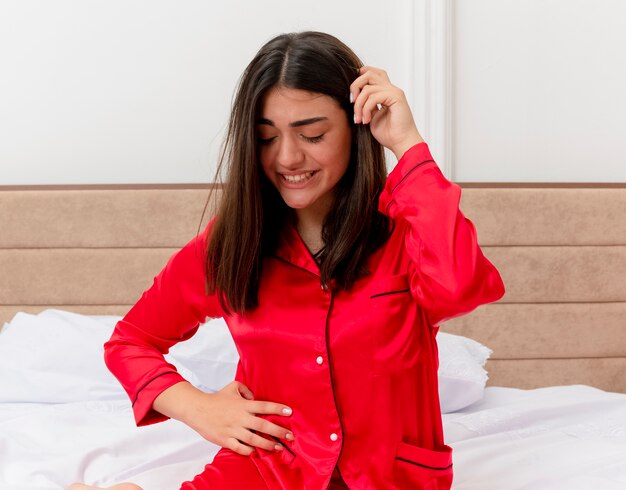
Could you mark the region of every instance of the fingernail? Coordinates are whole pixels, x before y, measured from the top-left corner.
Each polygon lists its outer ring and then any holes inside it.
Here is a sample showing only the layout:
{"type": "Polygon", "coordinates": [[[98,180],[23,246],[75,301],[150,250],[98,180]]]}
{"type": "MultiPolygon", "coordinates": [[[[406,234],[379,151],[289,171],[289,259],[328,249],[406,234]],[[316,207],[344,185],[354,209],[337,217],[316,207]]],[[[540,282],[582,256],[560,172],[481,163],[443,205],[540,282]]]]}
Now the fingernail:
{"type": "Polygon", "coordinates": [[[352,92],[350,92],[349,97],[350,103],[353,103],[354,102],[354,98],[352,92]]]}
{"type": "Polygon", "coordinates": [[[292,413],[292,409],[287,407],[286,407],[282,409],[282,413],[285,415],[291,415],[292,413]]]}
{"type": "Polygon", "coordinates": [[[288,440],[293,441],[294,439],[294,437],[292,433],[287,433],[285,437],[288,440]]]}
{"type": "Polygon", "coordinates": [[[354,123],[357,124],[357,118],[356,114],[354,114],[353,119],[354,119],[354,123]]]}
{"type": "Polygon", "coordinates": [[[276,451],[281,451],[283,450],[283,446],[278,444],[277,443],[274,447],[276,451]]]}

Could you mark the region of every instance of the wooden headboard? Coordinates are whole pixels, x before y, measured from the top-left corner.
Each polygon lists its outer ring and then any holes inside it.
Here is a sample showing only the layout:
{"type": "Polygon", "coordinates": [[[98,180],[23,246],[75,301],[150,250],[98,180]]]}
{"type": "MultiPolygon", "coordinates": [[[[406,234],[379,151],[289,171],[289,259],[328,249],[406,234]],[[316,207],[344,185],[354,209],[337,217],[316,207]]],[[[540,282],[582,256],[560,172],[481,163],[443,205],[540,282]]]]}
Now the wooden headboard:
{"type": "MultiPolygon", "coordinates": [[[[501,271],[508,293],[496,304],[484,306],[467,316],[447,322],[441,329],[471,337],[494,349],[488,365],[490,384],[523,388],[580,383],[626,393],[626,185],[600,186],[483,186],[464,184],[461,207],[476,225],[482,249],[501,271]]],[[[125,314],[170,256],[199,230],[209,189],[197,186],[88,186],[80,187],[0,187],[0,326],[18,311],[35,312],[52,307],[90,314],[125,314]]]]}

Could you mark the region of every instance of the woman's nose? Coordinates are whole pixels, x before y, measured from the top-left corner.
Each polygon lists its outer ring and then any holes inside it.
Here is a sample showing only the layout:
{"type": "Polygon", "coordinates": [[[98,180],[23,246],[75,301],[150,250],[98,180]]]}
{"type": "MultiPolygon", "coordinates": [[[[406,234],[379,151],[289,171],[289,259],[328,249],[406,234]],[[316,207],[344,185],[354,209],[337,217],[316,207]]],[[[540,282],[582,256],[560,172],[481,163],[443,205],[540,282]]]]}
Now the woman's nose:
{"type": "Polygon", "coordinates": [[[304,162],[304,153],[297,142],[292,138],[284,138],[279,143],[278,162],[282,167],[289,168],[296,168],[304,162]]]}

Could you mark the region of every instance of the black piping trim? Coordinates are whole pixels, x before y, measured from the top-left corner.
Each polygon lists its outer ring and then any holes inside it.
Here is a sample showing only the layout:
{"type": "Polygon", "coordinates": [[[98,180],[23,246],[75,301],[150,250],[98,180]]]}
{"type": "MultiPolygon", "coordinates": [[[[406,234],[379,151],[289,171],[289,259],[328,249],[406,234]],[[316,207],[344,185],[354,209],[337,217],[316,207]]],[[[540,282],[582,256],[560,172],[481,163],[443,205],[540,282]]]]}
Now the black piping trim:
{"type": "Polygon", "coordinates": [[[434,467],[417,463],[413,461],[398,457],[395,458],[400,461],[401,461],[421,467],[428,469],[442,471],[448,470],[448,469],[452,468],[453,464],[451,464],[445,467],[434,467]]]}
{"type": "MultiPolygon", "coordinates": [[[[393,194],[399,185],[414,171],[418,168],[425,164],[430,162],[434,162],[434,160],[430,159],[428,159],[417,164],[408,171],[393,188],[391,192],[391,194],[393,194]]],[[[388,204],[386,208],[387,211],[388,209],[392,201],[392,199],[388,204]]]]}
{"type": "Polygon", "coordinates": [[[341,457],[344,447],[344,435],[345,433],[341,416],[335,394],[335,383],[333,373],[332,357],[330,347],[330,335],[329,328],[330,316],[334,303],[334,296],[331,292],[330,303],[327,313],[325,325],[325,338],[327,351],[329,372],[331,384],[332,393],[336,411],[338,415],[341,431],[341,445],[338,458],[334,466],[338,469],[338,463],[341,457]]]}
{"type": "Polygon", "coordinates": [[[311,254],[314,259],[317,260],[318,257],[324,252],[326,247],[324,245],[323,247],[319,249],[316,253],[312,254],[311,254]]]}
{"type": "Polygon", "coordinates": [[[270,255],[267,257],[273,258],[281,262],[294,267],[317,277],[319,277],[319,275],[314,273],[309,270],[294,264],[283,258],[276,255],[270,255]]]}
{"type": "Polygon", "coordinates": [[[392,190],[392,194],[396,189],[412,172],[421,166],[425,164],[430,162],[434,162],[434,160],[430,159],[428,159],[417,164],[408,171],[394,187],[392,190]]]}
{"type": "Polygon", "coordinates": [[[173,371],[169,371],[171,372],[165,372],[158,375],[152,378],[143,385],[137,392],[132,403],[132,406],[134,406],[138,399],[140,392],[144,389],[151,383],[158,378],[165,375],[177,374],[179,374],[173,371]]]}
{"type": "Polygon", "coordinates": [[[370,299],[372,299],[383,296],[397,294],[405,293],[410,292],[410,288],[406,288],[407,289],[386,292],[380,293],[370,296],[370,299]]]}
{"type": "Polygon", "coordinates": [[[294,451],[281,441],[278,437],[271,435],[269,436],[276,441],[278,443],[293,456],[295,457],[296,455],[294,451]]]}

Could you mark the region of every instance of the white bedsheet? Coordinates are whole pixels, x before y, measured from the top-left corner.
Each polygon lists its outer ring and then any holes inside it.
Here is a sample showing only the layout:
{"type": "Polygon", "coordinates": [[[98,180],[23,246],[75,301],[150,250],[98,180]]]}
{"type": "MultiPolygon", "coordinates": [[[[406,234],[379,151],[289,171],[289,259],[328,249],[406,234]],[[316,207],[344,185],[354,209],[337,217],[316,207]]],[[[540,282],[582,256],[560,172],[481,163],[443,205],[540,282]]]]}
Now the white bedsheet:
{"type": "MultiPolygon", "coordinates": [[[[77,480],[104,487],[122,481],[133,481],[147,490],[172,490],[202,471],[204,465],[211,461],[218,448],[178,422],[170,421],[142,428],[135,427],[129,401],[119,385],[102,366],[102,343],[108,336],[115,318],[88,318],[51,311],[45,314],[46,323],[35,328],[26,324],[27,315],[16,317],[10,328],[0,333],[0,490],[58,490],[77,480]],[[103,319],[109,330],[102,330],[103,319]]],[[[605,392],[586,386],[562,386],[527,391],[504,388],[487,388],[483,399],[458,412],[444,414],[446,441],[454,447],[455,490],[565,490],[626,489],[626,395],[605,392]]],[[[176,347],[170,358],[186,376],[209,391],[220,388],[235,373],[236,351],[223,347],[231,342],[223,330],[211,333],[211,341],[199,356],[193,343],[176,347]]]]}
{"type": "Polygon", "coordinates": [[[134,481],[147,489],[178,489],[181,482],[199,473],[207,462],[211,460],[218,448],[198,436],[183,424],[171,421],[139,429],[135,427],[129,403],[125,401],[94,401],[50,405],[38,404],[0,404],[0,489],[5,490],[43,490],[62,489],[74,480],[104,486],[123,481],[134,481]]]}
{"type": "Polygon", "coordinates": [[[454,449],[455,480],[453,488],[457,490],[505,490],[512,489],[545,490],[557,489],[570,490],[626,490],[626,395],[605,392],[586,386],[559,386],[526,391],[507,388],[488,387],[483,400],[460,412],[444,415],[446,438],[454,449]]]}
{"type": "MultiPolygon", "coordinates": [[[[509,490],[518,489],[609,490],[626,488],[626,395],[608,393],[585,386],[568,386],[526,391],[504,388],[488,388],[484,400],[463,411],[444,416],[447,441],[454,447],[455,480],[453,488],[457,490],[509,490]]],[[[59,490],[72,481],[82,481],[103,486],[122,481],[134,481],[148,490],[175,490],[181,482],[194,476],[211,460],[217,449],[180,423],[172,421],[138,429],[134,426],[128,401],[108,401],[58,404],[0,404],[0,488],[4,490],[59,490]]]]}

